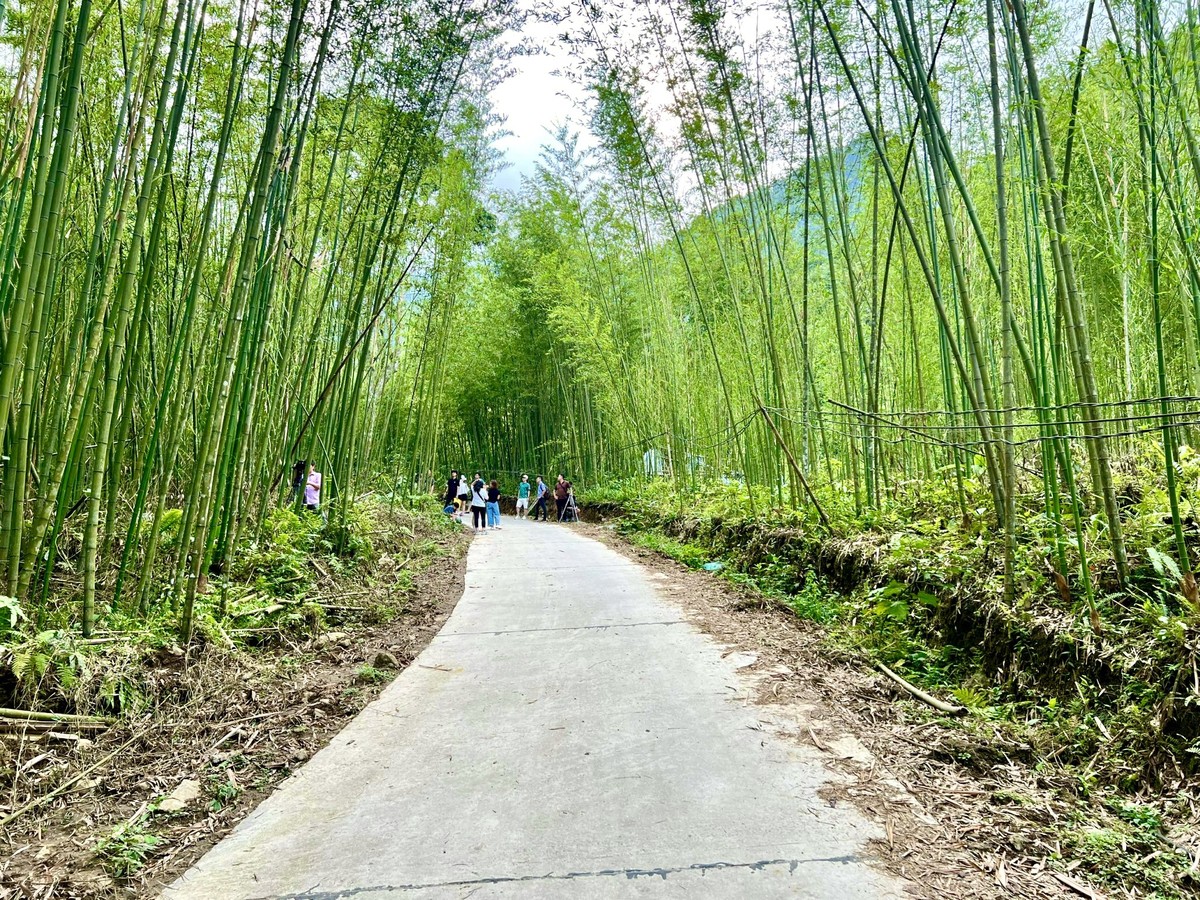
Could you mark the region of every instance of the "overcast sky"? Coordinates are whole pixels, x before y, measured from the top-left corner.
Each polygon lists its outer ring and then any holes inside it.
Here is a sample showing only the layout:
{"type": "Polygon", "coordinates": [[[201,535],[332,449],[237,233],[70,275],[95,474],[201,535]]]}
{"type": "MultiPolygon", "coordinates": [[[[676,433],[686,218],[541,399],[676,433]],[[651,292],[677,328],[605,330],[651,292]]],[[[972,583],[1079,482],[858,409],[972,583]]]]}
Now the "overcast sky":
{"type": "Polygon", "coordinates": [[[493,187],[505,190],[518,190],[523,176],[531,174],[543,144],[548,142],[550,133],[564,122],[581,131],[578,103],[581,99],[579,89],[557,71],[567,69],[573,62],[557,40],[561,28],[545,22],[528,22],[524,32],[542,52],[535,55],[516,56],[510,63],[515,73],[490,93],[495,112],[506,119],[505,129],[511,133],[497,141],[497,148],[503,153],[508,166],[493,177],[493,187]]]}

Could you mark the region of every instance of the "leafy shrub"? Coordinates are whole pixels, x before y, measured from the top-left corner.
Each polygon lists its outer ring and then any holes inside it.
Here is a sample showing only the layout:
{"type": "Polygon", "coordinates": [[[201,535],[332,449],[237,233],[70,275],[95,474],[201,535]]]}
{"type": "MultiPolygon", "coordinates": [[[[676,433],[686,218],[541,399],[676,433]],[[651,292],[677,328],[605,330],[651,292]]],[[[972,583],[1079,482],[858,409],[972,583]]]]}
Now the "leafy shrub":
{"type": "Polygon", "coordinates": [[[154,834],[147,828],[143,819],[118,825],[93,851],[102,861],[107,871],[116,878],[128,878],[135,874],[144,866],[147,856],[162,842],[161,838],[154,834]]]}
{"type": "Polygon", "coordinates": [[[370,564],[376,558],[370,537],[370,533],[374,526],[372,509],[366,504],[353,506],[345,510],[339,510],[321,534],[321,546],[326,552],[339,558],[343,563],[362,567],[370,564]]]}
{"type": "Polygon", "coordinates": [[[787,597],[788,606],[794,611],[799,618],[821,624],[828,624],[838,619],[842,612],[842,605],[838,596],[828,585],[826,581],[814,572],[810,571],[804,576],[802,588],[787,597]]]}
{"type": "Polygon", "coordinates": [[[0,596],[0,634],[15,629],[21,620],[25,617],[19,602],[15,597],[0,596]]]}
{"type": "Polygon", "coordinates": [[[251,582],[257,590],[275,597],[295,596],[302,592],[312,580],[313,572],[310,555],[317,545],[317,536],[322,524],[318,517],[311,516],[301,517],[288,508],[276,508],[269,513],[262,526],[262,539],[237,556],[232,574],[235,579],[251,582]]]}
{"type": "Polygon", "coordinates": [[[392,677],[390,673],[376,668],[368,664],[364,664],[356,669],[355,674],[357,680],[364,683],[376,684],[385,682],[392,677]]]}
{"type": "Polygon", "coordinates": [[[232,780],[232,776],[223,777],[215,775],[208,778],[208,788],[213,798],[209,805],[211,812],[218,812],[236,800],[242,792],[242,788],[232,780]]]}
{"type": "Polygon", "coordinates": [[[322,524],[319,518],[311,515],[301,516],[289,507],[276,507],[269,512],[262,524],[262,533],[268,547],[279,550],[308,549],[312,546],[315,534],[322,524]]]}

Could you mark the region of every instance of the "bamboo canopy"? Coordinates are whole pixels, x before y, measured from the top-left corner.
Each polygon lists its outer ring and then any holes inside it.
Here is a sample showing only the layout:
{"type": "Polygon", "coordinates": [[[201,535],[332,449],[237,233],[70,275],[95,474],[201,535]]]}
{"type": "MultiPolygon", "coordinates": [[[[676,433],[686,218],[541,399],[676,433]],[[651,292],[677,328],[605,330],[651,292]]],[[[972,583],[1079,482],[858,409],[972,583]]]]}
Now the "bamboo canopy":
{"type": "Polygon", "coordinates": [[[321,470],[332,537],[365,491],[407,501],[456,466],[505,475],[564,472],[581,484],[673,478],[681,493],[702,483],[724,483],[752,509],[792,508],[826,531],[867,527],[900,502],[940,504],[1001,541],[1012,598],[1016,548],[1033,543],[1096,611],[1096,571],[1122,586],[1148,551],[1169,559],[1194,594],[1192,512],[1200,466],[1191,444],[1200,411],[1200,215],[1200,22],[1194,0],[1077,3],[1079,17],[1057,18],[1025,0],[963,4],[783,0],[769,8],[704,0],[660,0],[632,6],[563,1],[554,7],[584,105],[579,123],[550,131],[539,164],[515,194],[495,192],[497,123],[488,93],[504,79],[523,10],[510,1],[296,0],[269,8],[250,1],[178,0],[95,6],[91,0],[29,0],[0,7],[0,576],[20,608],[43,616],[65,572],[82,579],[70,624],[89,636],[102,618],[171,609],[190,636],[207,578],[229,566],[275,510],[298,504],[288,473],[301,460],[321,470]]]}

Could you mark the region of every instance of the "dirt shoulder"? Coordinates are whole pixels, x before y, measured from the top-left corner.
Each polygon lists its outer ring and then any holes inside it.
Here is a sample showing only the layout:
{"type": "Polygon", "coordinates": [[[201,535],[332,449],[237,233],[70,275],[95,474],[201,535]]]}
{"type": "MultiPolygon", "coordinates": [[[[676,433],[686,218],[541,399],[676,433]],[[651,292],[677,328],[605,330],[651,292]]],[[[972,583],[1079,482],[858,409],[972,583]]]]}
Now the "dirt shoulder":
{"type": "Polygon", "coordinates": [[[885,868],[911,881],[919,898],[1100,898],[1105,896],[1061,864],[1062,848],[1053,841],[1058,823],[1069,818],[1048,779],[1021,762],[1022,748],[1008,746],[998,735],[990,745],[939,717],[935,711],[912,700],[853,655],[830,645],[821,629],[761,595],[627,542],[610,527],[584,524],[577,528],[658,574],[664,594],[683,609],[691,622],[736,653],[745,673],[757,680],[754,701],[763,707],[764,717],[782,736],[817,747],[837,776],[824,797],[831,806],[850,802],[884,827],[886,838],[872,846],[885,868]]]}
{"type": "MultiPolygon", "coordinates": [[[[207,645],[187,652],[167,647],[145,662],[159,686],[153,713],[124,719],[108,730],[82,739],[80,733],[7,734],[0,737],[1,761],[15,773],[0,810],[1,820],[30,798],[58,790],[52,801],[5,824],[0,841],[0,898],[104,898],[153,897],[241,821],[291,773],[321,748],[415,658],[442,626],[462,594],[469,537],[454,533],[438,535],[436,548],[426,544],[427,566],[386,588],[396,612],[388,621],[368,625],[345,620],[319,628],[315,635],[263,634],[269,645],[250,649],[207,645]]],[[[343,613],[368,606],[363,591],[330,576],[324,592],[344,603],[343,613]]],[[[410,560],[399,560],[393,566],[398,573],[410,560]]]]}

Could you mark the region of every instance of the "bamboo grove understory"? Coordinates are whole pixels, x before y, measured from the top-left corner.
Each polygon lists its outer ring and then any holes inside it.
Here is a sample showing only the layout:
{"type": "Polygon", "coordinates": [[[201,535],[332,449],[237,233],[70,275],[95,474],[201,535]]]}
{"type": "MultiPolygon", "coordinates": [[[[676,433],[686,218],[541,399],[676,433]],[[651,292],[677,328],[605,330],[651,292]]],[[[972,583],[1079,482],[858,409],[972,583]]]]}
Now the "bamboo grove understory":
{"type": "Polygon", "coordinates": [[[383,470],[374,424],[402,399],[384,391],[395,380],[421,385],[434,397],[442,372],[423,370],[435,354],[402,352],[413,331],[444,324],[479,216],[477,197],[485,154],[483,111],[468,101],[489,78],[487,60],[504,9],[498,4],[436,3],[224,5],[206,0],[104,5],[66,0],[8,8],[0,217],[4,227],[0,287],[5,332],[0,367],[0,438],[4,443],[2,561],[8,594],[36,604],[53,592],[62,557],[84,574],[79,618],[84,635],[94,627],[99,582],[109,610],[144,612],[164,602],[178,609],[182,631],[190,634],[198,589],[280,497],[292,457],[337,460],[324,491],[337,519],[367,473],[383,470]]]}
{"type": "Polygon", "coordinates": [[[41,621],[69,594],[69,623],[82,631],[169,611],[190,636],[210,579],[224,570],[288,496],[292,461],[309,458],[324,472],[331,542],[363,492],[420,493],[451,466],[567,474],[584,483],[663,472],[682,484],[731,483],[754,513],[787,506],[829,531],[881,525],[891,512],[950,509],[995,537],[1014,599],[1018,552],[1038,553],[1095,618],[1098,583],[1122,587],[1148,551],[1177,567],[1181,593],[1196,604],[1194,503],[1200,463],[1188,442],[1200,420],[1200,7],[1197,3],[859,0],[660,0],[519,5],[481,0],[293,0],[272,6],[255,0],[13,0],[0,7],[0,590],[41,621]],[[513,30],[530,12],[554,15],[587,128],[558,127],[520,192],[493,192],[501,128],[487,97],[511,64],[513,30]]]}

